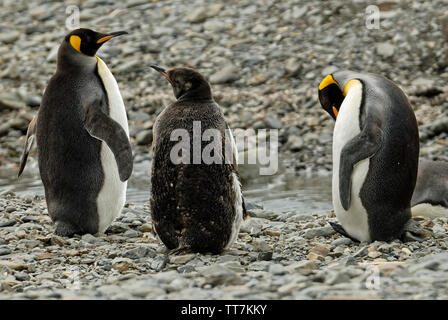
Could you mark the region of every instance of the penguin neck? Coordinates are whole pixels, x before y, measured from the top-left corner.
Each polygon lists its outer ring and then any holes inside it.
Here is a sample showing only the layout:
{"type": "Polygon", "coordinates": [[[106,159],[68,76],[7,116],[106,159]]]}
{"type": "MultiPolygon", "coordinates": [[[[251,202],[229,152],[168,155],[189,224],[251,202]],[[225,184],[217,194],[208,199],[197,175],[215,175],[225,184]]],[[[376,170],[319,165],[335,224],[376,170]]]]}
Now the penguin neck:
{"type": "Polygon", "coordinates": [[[63,42],[59,49],[58,53],[57,66],[58,71],[66,71],[79,73],[81,71],[89,71],[93,72],[97,65],[97,58],[94,56],[89,56],[79,53],[66,42],[63,42]]]}
{"type": "Polygon", "coordinates": [[[177,99],[178,101],[193,100],[197,101],[198,100],[204,100],[206,101],[213,100],[212,94],[210,86],[206,83],[201,83],[200,85],[188,91],[183,94],[178,98],[177,99]]]}

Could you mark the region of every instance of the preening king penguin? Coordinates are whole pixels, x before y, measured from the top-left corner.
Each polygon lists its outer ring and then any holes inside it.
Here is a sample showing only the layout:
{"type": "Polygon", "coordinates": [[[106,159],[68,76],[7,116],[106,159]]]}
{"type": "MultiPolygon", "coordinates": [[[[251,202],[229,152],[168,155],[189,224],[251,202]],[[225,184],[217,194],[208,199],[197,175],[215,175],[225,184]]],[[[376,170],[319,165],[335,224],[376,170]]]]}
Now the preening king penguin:
{"type": "Polygon", "coordinates": [[[419,236],[420,231],[415,221],[411,219],[410,204],[417,177],[419,149],[419,139],[417,122],[412,108],[405,94],[396,84],[382,76],[368,73],[361,73],[350,71],[338,71],[326,77],[320,84],[318,89],[320,104],[335,120],[333,139],[333,167],[332,194],[334,211],[340,224],[332,224],[335,230],[357,241],[393,240],[404,235],[419,236]]]}

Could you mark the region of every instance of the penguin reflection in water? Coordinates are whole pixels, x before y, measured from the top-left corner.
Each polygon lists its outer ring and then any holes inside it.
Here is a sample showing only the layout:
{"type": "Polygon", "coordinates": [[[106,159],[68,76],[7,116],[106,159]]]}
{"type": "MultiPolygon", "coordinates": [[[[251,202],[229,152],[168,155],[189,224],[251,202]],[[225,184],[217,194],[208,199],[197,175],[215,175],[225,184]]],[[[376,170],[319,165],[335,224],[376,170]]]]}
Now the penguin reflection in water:
{"type": "Polygon", "coordinates": [[[128,125],[126,113],[116,80],[103,61],[95,55],[98,49],[108,40],[127,32],[122,31],[104,34],[87,29],[77,29],[68,34],[59,47],[56,72],[50,80],[43,96],[42,103],[37,115],[29,125],[19,175],[24,169],[28,154],[36,136],[39,169],[45,190],[46,200],[49,214],[56,225],[55,233],[64,236],[79,234],[104,232],[124,206],[127,183],[133,167],[128,125]]]}
{"type": "Polygon", "coordinates": [[[151,66],[162,74],[171,84],[177,101],[166,107],[157,118],[154,126],[153,153],[150,206],[154,228],[162,241],[173,254],[192,252],[210,252],[216,254],[231,246],[237,237],[242,220],[246,216],[246,212],[237,170],[237,150],[231,133],[225,121],[222,111],[213,99],[210,85],[200,73],[188,68],[175,68],[166,71],[158,66],[151,66]],[[187,133],[189,140],[179,156],[184,161],[172,161],[171,154],[178,141],[173,141],[172,134],[178,130],[183,130],[187,133]],[[201,155],[206,146],[211,143],[220,156],[229,155],[230,160],[221,158],[220,162],[205,163],[201,155]],[[194,124],[200,123],[199,161],[194,161],[195,151],[193,144],[195,131],[194,124]],[[206,142],[201,138],[208,129],[215,129],[220,137],[206,142]]]}
{"type": "Polygon", "coordinates": [[[405,94],[390,80],[378,75],[348,71],[339,71],[326,77],[319,85],[319,97],[322,107],[336,120],[333,137],[333,167],[332,194],[334,211],[340,224],[330,223],[336,231],[357,241],[372,241],[379,240],[388,241],[398,238],[420,239],[425,233],[411,217],[410,203],[417,177],[419,149],[419,139],[416,118],[405,94]]]}

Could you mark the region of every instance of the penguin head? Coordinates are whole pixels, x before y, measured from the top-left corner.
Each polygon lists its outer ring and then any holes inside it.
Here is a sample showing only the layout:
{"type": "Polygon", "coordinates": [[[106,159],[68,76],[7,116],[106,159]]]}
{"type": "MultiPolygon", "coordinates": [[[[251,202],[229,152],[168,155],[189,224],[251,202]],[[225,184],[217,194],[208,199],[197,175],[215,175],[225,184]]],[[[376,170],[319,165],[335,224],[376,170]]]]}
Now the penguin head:
{"type": "Polygon", "coordinates": [[[155,65],[151,65],[151,67],[163,75],[170,83],[173,89],[173,93],[177,100],[183,99],[190,98],[201,100],[202,99],[212,99],[211,89],[209,84],[205,78],[198,72],[192,69],[188,68],[174,68],[167,70],[155,65]]]}
{"type": "Polygon", "coordinates": [[[338,82],[334,78],[332,74],[325,76],[323,81],[319,84],[318,91],[319,98],[321,105],[325,111],[327,111],[334,120],[336,120],[341,104],[345,97],[338,82]]]}
{"type": "Polygon", "coordinates": [[[105,34],[96,32],[89,29],[82,28],[71,31],[66,37],[64,41],[75,50],[79,53],[87,56],[94,57],[97,51],[104,43],[113,38],[120,35],[127,34],[127,31],[121,31],[109,33],[105,34]]]}
{"type": "Polygon", "coordinates": [[[361,84],[362,86],[362,81],[357,77],[361,77],[359,73],[347,70],[342,70],[326,76],[319,85],[318,90],[320,102],[325,111],[326,110],[335,121],[336,119],[343,101],[351,88],[361,84]]]}

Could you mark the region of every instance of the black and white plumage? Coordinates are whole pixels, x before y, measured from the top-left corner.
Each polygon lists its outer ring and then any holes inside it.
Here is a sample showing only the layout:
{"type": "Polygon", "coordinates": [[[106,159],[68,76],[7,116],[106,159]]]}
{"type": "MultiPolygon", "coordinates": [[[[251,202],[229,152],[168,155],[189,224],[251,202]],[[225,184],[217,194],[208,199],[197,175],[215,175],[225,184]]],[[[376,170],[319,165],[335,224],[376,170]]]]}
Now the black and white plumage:
{"type": "Polygon", "coordinates": [[[124,206],[126,194],[127,181],[132,172],[132,153],[129,141],[129,132],[126,113],[117,82],[103,61],[95,54],[102,44],[114,37],[127,33],[122,31],[107,34],[103,34],[87,29],[77,29],[67,35],[59,47],[56,72],[49,82],[44,94],[38,114],[29,127],[19,175],[23,171],[33,140],[37,141],[39,170],[44,186],[47,205],[49,213],[56,225],[55,233],[64,236],[79,234],[104,232],[124,206]]]}
{"type": "Polygon", "coordinates": [[[346,71],[339,71],[324,78],[319,87],[319,99],[324,109],[336,120],[333,139],[333,205],[336,216],[341,225],[333,224],[337,231],[358,241],[390,240],[401,237],[406,231],[417,231],[411,219],[410,203],[417,177],[419,149],[419,140],[417,122],[412,108],[402,90],[391,81],[379,75],[346,71]]]}

